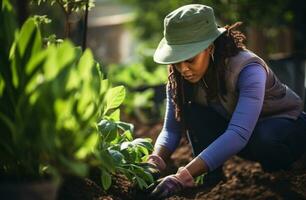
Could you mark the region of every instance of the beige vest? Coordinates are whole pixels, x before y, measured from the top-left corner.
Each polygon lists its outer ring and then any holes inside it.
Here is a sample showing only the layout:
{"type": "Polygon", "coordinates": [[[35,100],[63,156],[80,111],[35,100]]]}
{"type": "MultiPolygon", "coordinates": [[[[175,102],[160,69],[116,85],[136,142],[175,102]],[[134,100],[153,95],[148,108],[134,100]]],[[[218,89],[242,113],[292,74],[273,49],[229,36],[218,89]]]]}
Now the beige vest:
{"type": "MultiPolygon", "coordinates": [[[[246,50],[242,51],[237,55],[228,59],[226,63],[225,80],[226,82],[227,94],[221,98],[221,96],[219,93],[219,101],[227,112],[228,117],[230,117],[234,111],[238,100],[238,94],[236,86],[239,74],[246,65],[253,62],[257,62],[264,67],[267,73],[267,77],[265,91],[265,95],[263,105],[260,116],[260,118],[275,117],[284,117],[294,119],[296,119],[303,110],[303,106],[302,101],[299,96],[290,89],[285,84],[281,83],[272,71],[262,59],[255,54],[250,51],[246,50]]],[[[198,91],[197,97],[202,96],[202,101],[203,103],[203,94],[205,94],[205,91],[198,91]],[[199,95],[200,92],[202,95],[199,95]]]]}

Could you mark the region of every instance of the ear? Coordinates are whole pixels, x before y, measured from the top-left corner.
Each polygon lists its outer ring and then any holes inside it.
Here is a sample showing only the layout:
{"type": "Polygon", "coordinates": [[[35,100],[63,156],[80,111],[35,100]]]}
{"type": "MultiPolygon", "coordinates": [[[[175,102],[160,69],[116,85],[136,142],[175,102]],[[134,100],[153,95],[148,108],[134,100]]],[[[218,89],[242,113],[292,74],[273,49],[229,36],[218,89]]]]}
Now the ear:
{"type": "Polygon", "coordinates": [[[210,54],[214,54],[215,46],[216,45],[212,44],[210,45],[209,45],[208,49],[209,47],[209,50],[210,54]]]}

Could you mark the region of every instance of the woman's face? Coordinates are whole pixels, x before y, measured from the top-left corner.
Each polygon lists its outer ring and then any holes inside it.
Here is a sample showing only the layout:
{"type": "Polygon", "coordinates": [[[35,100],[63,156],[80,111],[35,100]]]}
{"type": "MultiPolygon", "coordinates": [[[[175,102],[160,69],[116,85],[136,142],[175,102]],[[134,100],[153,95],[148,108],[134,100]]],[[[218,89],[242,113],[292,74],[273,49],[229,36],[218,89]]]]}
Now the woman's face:
{"type": "Polygon", "coordinates": [[[209,47],[198,54],[194,57],[179,63],[174,64],[174,66],[178,71],[184,78],[186,80],[189,82],[194,83],[198,82],[203,76],[206,72],[208,68],[210,56],[210,52],[212,47],[211,46],[209,47]]]}

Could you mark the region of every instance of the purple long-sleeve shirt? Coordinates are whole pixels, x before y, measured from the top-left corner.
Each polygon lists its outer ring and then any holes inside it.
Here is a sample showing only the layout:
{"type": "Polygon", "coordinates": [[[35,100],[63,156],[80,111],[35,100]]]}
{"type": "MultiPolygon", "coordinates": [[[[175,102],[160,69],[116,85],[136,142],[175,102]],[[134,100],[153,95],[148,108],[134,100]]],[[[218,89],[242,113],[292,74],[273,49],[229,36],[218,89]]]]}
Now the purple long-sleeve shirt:
{"type": "MultiPolygon", "coordinates": [[[[223,164],[228,159],[243,149],[247,143],[254,129],[260,114],[262,107],[264,98],[266,79],[266,71],[259,63],[250,63],[240,72],[237,84],[237,89],[239,92],[239,96],[237,105],[231,119],[225,132],[214,141],[198,155],[207,164],[210,171],[211,171],[223,164]]],[[[170,99],[168,92],[167,95],[167,102],[164,125],[162,130],[155,144],[156,147],[160,145],[165,147],[172,152],[173,152],[178,145],[181,137],[181,132],[179,124],[175,119],[174,110],[174,106],[170,99]]]]}

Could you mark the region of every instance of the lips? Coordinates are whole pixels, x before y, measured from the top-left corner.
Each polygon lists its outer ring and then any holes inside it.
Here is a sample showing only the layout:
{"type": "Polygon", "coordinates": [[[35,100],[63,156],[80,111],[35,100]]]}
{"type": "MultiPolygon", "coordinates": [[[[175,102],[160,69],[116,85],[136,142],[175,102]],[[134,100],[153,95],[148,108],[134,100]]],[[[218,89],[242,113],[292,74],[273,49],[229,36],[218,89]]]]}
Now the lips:
{"type": "Polygon", "coordinates": [[[189,76],[184,76],[184,79],[189,80],[191,80],[193,77],[193,75],[187,75],[189,76]]]}

